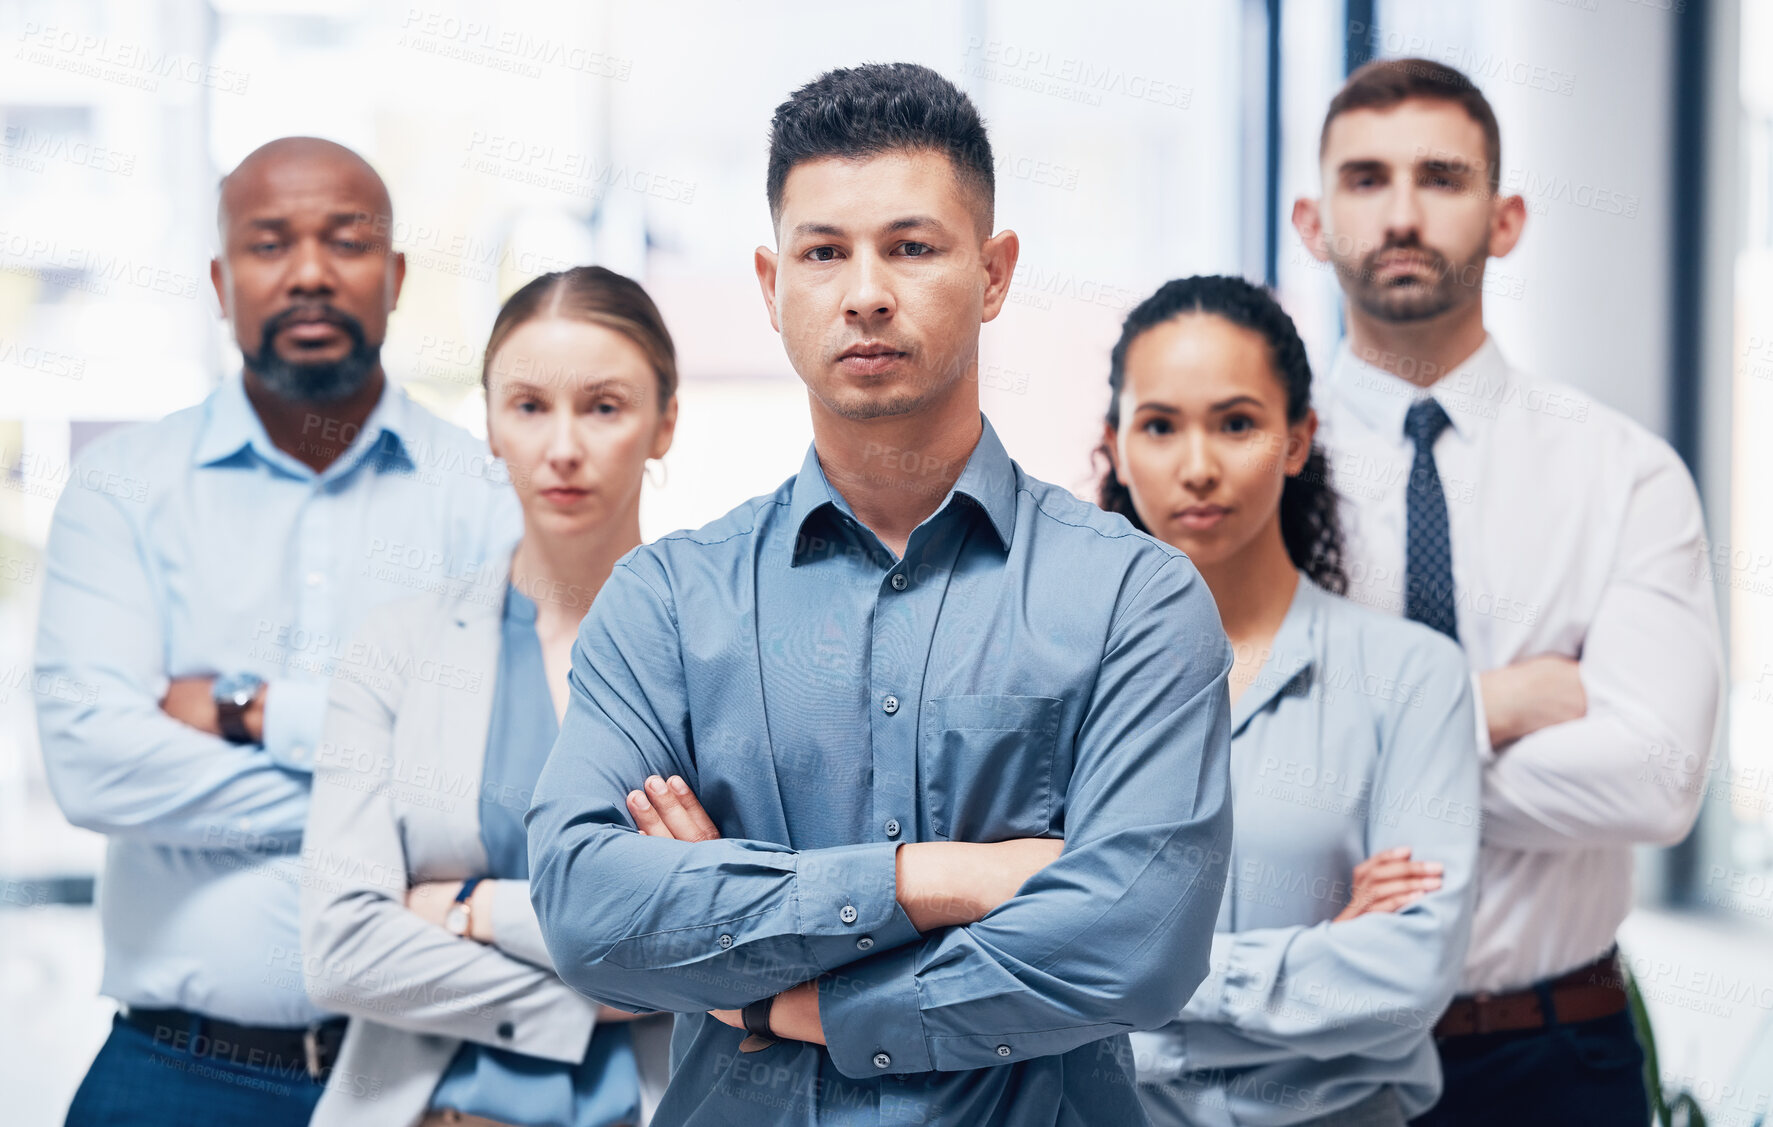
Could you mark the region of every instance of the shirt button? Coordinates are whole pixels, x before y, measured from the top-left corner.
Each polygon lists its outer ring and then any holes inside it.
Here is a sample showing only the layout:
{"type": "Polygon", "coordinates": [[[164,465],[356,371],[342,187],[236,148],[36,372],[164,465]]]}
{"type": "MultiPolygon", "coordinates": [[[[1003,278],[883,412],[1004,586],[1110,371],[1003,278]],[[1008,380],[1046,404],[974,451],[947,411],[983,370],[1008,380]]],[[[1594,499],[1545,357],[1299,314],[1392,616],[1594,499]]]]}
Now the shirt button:
{"type": "Polygon", "coordinates": [[[858,917],[858,911],[851,905],[845,905],[840,910],[839,915],[841,920],[846,924],[854,923],[858,917]]]}
{"type": "Polygon", "coordinates": [[[883,1051],[875,1053],[872,1059],[874,1065],[880,1069],[887,1069],[891,1064],[891,1060],[890,1055],[883,1051]]]}
{"type": "Polygon", "coordinates": [[[1006,1057],[1011,1055],[1011,1048],[1006,1044],[1001,1044],[996,1047],[996,1053],[1001,1057],[1006,1057]]]}
{"type": "Polygon", "coordinates": [[[315,570],[308,573],[306,577],[307,585],[311,587],[320,587],[324,582],[325,577],[322,571],[315,570]]]}
{"type": "Polygon", "coordinates": [[[890,583],[894,590],[899,591],[905,590],[909,582],[907,576],[903,573],[894,573],[890,579],[890,583]]]}
{"type": "Polygon", "coordinates": [[[899,836],[901,830],[901,826],[897,819],[888,819],[884,826],[886,835],[890,838],[895,838],[899,836]]]}
{"type": "Polygon", "coordinates": [[[729,934],[721,934],[718,938],[718,944],[723,949],[730,948],[733,944],[733,937],[729,934]]]}
{"type": "Polygon", "coordinates": [[[502,1039],[511,1039],[514,1035],[514,1026],[510,1021],[500,1023],[497,1027],[496,1033],[502,1039]]]}
{"type": "Polygon", "coordinates": [[[860,950],[866,951],[871,949],[874,944],[874,940],[868,936],[858,938],[856,946],[860,950]]]}
{"type": "Polygon", "coordinates": [[[890,715],[896,713],[899,707],[899,702],[896,696],[888,694],[884,699],[882,703],[883,712],[890,715]]]}

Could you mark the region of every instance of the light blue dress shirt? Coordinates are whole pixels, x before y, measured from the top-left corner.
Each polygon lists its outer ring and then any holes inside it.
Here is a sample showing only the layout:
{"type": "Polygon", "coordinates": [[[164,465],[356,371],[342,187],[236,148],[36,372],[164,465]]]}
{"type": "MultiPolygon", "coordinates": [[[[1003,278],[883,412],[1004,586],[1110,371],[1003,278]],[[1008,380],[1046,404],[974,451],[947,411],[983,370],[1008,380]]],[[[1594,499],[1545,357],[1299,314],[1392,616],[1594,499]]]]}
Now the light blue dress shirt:
{"type": "Polygon", "coordinates": [[[1442,1077],[1430,1030],[1456,990],[1471,927],[1481,803],[1470,681],[1458,645],[1419,624],[1374,612],[1326,592],[1301,576],[1290,607],[1256,678],[1234,704],[1231,773],[1237,834],[1212,950],[1213,972],[1172,1024],[1130,1038],[1142,1090],[1153,1123],[1219,1127],[1308,1123],[1392,1087],[1406,1117],[1425,1111],[1438,1097],[1442,1077]],[[1411,846],[1413,859],[1443,864],[1442,886],[1401,911],[1331,922],[1350,900],[1353,868],[1372,854],[1399,846],[1411,846]]]}
{"type": "Polygon", "coordinates": [[[98,896],[106,951],[102,992],[134,1007],[178,1007],[248,1024],[294,1026],[321,1016],[304,990],[299,944],[300,849],[315,745],[321,735],[329,678],[377,676],[378,656],[351,644],[359,618],[372,606],[419,591],[443,589],[502,566],[520,529],[514,497],[480,441],[435,417],[391,384],[358,434],[339,435],[316,421],[316,440],[349,442],[348,450],[320,475],[272,445],[236,374],[197,406],[101,436],[80,454],[54,512],[35,660],[41,681],[70,688],[38,697],[39,732],[50,786],[70,822],[110,836],[98,896]],[[186,726],[158,708],[170,678],[252,672],[269,681],[263,745],[236,745],[186,726]]]}
{"type": "Polygon", "coordinates": [[[1055,1125],[1142,1122],[1124,1034],[1171,1020],[1204,974],[1229,848],[1227,645],[1209,591],[1184,555],[1014,465],[988,422],[954,487],[895,559],[828,483],[811,448],[797,477],[699,531],[675,533],[623,557],[581,627],[571,673],[572,703],[529,812],[532,897],[554,964],[565,981],[589,995],[627,1008],[677,1011],[673,1080],[654,1119],[660,1127],[781,1124],[1055,1125]],[[895,853],[901,842],[996,840],[1063,835],[1065,852],[979,923],[918,934],[895,898],[895,853]],[[753,1054],[736,1052],[743,1035],[703,1011],[734,1008],[816,978],[827,1047],[787,1040],[753,1054]],[[684,775],[724,835],[722,841],[687,844],[634,832],[623,797],[650,773],[684,775]]]}
{"type": "MultiPolygon", "coordinates": [[[[601,1127],[638,1122],[640,1098],[639,1078],[628,1022],[595,1025],[585,1057],[575,1064],[541,1058],[464,1040],[432,1096],[432,1107],[451,1109],[519,1127],[601,1127]]],[[[510,795],[530,792],[559,732],[536,624],[536,603],[512,585],[507,587],[501,626],[501,642],[479,801],[481,835],[493,879],[527,880],[529,873],[523,811],[508,800],[510,795]]]]}

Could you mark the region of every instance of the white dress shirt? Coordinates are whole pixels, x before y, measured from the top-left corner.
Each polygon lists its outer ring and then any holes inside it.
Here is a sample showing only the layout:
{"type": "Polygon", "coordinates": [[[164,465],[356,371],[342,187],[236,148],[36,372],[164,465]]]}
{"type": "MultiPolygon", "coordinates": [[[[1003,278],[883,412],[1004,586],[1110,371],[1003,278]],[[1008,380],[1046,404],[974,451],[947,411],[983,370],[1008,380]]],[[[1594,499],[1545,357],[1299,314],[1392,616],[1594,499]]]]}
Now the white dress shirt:
{"type": "Polygon", "coordinates": [[[1676,843],[1692,828],[1702,796],[1718,712],[1722,664],[1714,593],[1707,579],[1701,510],[1690,474],[1670,447],[1643,427],[1568,386],[1525,378],[1510,368],[1492,339],[1427,391],[1356,358],[1345,341],[1316,398],[1346,541],[1351,599],[1401,616],[1405,587],[1405,495],[1414,451],[1403,424],[1411,403],[1432,394],[1452,419],[1433,447],[1449,513],[1458,635],[1475,674],[1549,653],[1577,658],[1588,707],[1584,718],[1534,732],[1497,752],[1490,747],[1479,693],[1479,752],[1485,763],[1480,898],[1461,992],[1513,990],[1583,965],[1606,952],[1632,903],[1633,845],[1676,843]]]}

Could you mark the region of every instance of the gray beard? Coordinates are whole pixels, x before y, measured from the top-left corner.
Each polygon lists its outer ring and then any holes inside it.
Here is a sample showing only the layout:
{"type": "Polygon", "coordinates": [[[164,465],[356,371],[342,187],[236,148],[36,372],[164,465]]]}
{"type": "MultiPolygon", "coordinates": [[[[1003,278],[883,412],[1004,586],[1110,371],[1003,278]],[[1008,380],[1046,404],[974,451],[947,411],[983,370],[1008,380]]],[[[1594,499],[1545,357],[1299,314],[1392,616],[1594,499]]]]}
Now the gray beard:
{"type": "Polygon", "coordinates": [[[288,312],[268,320],[261,330],[261,345],[256,355],[245,359],[245,363],[274,395],[289,401],[311,403],[330,403],[345,400],[361,390],[379,362],[380,345],[368,342],[361,325],[355,318],[343,316],[336,322],[352,340],[351,352],[337,361],[293,364],[276,353],[272,342],[288,312]]]}
{"type": "Polygon", "coordinates": [[[354,352],[337,362],[314,364],[292,364],[272,355],[268,363],[262,355],[250,365],[268,390],[280,398],[295,402],[316,403],[332,403],[347,399],[362,389],[379,360],[379,350],[371,350],[364,356],[354,352]]]}

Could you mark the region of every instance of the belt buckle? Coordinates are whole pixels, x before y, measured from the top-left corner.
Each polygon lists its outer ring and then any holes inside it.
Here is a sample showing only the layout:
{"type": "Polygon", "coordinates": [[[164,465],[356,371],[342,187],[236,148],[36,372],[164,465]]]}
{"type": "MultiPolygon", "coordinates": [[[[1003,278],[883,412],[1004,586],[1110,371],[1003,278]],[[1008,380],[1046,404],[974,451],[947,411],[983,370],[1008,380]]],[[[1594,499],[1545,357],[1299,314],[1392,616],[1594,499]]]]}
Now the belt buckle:
{"type": "Polygon", "coordinates": [[[317,1082],[324,1080],[328,1069],[323,1062],[319,1037],[321,1022],[311,1022],[304,1031],[302,1038],[307,1071],[310,1078],[317,1082]]]}
{"type": "Polygon", "coordinates": [[[1472,995],[1473,1009],[1473,1033],[1478,1034],[1487,1034],[1494,1031],[1491,1027],[1488,1005],[1494,998],[1493,994],[1486,992],[1479,992],[1472,995]]]}

